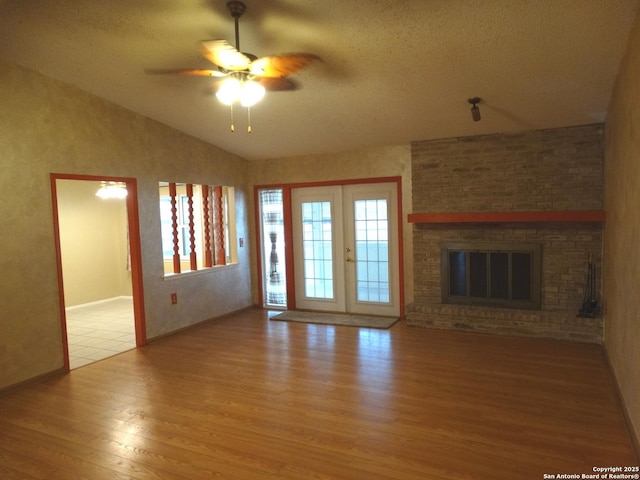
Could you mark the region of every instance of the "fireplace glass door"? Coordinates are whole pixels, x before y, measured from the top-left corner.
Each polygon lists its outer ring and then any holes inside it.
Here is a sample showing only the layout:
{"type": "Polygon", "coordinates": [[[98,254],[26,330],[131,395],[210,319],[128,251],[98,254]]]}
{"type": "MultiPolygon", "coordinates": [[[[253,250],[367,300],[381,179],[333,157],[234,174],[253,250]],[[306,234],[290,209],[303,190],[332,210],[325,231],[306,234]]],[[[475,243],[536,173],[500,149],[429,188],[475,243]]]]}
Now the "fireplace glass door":
{"type": "Polygon", "coordinates": [[[442,269],[441,273],[443,298],[443,303],[455,303],[485,305],[496,307],[521,308],[535,309],[540,307],[540,246],[535,244],[471,243],[455,243],[443,246],[441,258],[442,269]]]}

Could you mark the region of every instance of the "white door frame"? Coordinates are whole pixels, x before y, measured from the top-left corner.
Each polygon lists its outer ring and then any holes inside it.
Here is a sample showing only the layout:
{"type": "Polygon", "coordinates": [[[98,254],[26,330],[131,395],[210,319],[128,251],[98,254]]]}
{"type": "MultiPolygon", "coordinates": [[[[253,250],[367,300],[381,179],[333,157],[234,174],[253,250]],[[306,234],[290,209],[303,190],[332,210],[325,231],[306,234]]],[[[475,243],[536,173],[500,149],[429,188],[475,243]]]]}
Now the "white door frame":
{"type": "MultiPolygon", "coordinates": [[[[344,258],[343,252],[342,217],[342,186],[323,186],[317,187],[296,188],[292,190],[292,210],[294,253],[294,273],[296,297],[296,306],[301,309],[344,312],[346,308],[344,258]],[[305,269],[303,249],[302,215],[301,206],[303,202],[309,203],[314,202],[321,202],[331,204],[331,224],[332,228],[331,235],[330,255],[332,268],[331,276],[333,280],[333,287],[331,292],[327,292],[327,298],[310,298],[305,296],[304,280],[305,276],[305,269]]],[[[324,252],[328,257],[330,252],[324,252]]]]}
{"type": "Polygon", "coordinates": [[[355,254],[350,257],[353,261],[346,261],[346,311],[364,314],[394,316],[400,316],[400,265],[398,225],[396,184],[387,183],[365,183],[367,184],[347,185],[343,190],[343,201],[345,214],[344,221],[345,243],[344,248],[355,254]],[[389,302],[371,302],[363,300],[358,300],[357,288],[358,276],[357,272],[358,260],[358,248],[356,240],[355,226],[356,222],[354,207],[355,202],[359,200],[375,200],[386,200],[388,224],[387,229],[388,234],[389,278],[389,302]]]}
{"type": "Polygon", "coordinates": [[[292,188],[292,218],[296,307],[301,309],[397,316],[401,314],[401,265],[402,258],[400,245],[397,184],[385,182],[375,183],[367,183],[313,187],[292,188]],[[357,249],[355,233],[354,201],[384,198],[387,204],[389,268],[390,297],[388,302],[357,301],[357,249]],[[305,271],[303,252],[302,213],[301,206],[303,202],[324,202],[331,205],[331,231],[325,234],[331,235],[331,253],[324,252],[332,263],[333,291],[328,294],[326,298],[306,298],[304,285],[305,271]]]}

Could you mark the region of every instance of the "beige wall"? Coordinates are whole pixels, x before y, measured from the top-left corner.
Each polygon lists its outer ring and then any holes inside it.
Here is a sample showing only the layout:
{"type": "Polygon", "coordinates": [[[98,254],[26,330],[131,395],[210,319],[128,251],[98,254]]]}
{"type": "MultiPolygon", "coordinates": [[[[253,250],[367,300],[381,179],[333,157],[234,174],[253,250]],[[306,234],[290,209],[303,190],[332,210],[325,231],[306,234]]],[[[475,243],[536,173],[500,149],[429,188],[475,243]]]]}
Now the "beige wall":
{"type": "Polygon", "coordinates": [[[221,268],[202,274],[183,276],[169,280],[164,280],[158,201],[158,182],[168,181],[231,185],[236,187],[237,236],[247,238],[248,231],[246,178],[248,165],[245,160],[72,87],[0,58],[0,191],[4,192],[0,212],[0,343],[0,389],[63,368],[63,358],[51,196],[50,173],[127,177],[137,179],[147,337],[152,338],[251,305],[250,268],[248,247],[238,249],[238,265],[221,268]],[[170,306],[171,292],[178,293],[178,305],[170,306]]]}
{"type": "Polygon", "coordinates": [[[605,344],[629,416],[635,431],[636,447],[640,444],[639,438],[640,434],[640,280],[640,14],[636,19],[616,85],[606,123],[605,186],[605,207],[607,215],[604,244],[605,253],[604,280],[605,318],[605,344]]]}
{"type": "MultiPolygon", "coordinates": [[[[402,213],[404,264],[405,304],[413,301],[412,227],[407,222],[407,214],[411,212],[411,154],[410,145],[402,145],[331,154],[291,157],[250,162],[249,182],[251,186],[262,185],[300,183],[374,178],[379,177],[402,177],[402,213]]],[[[254,277],[254,301],[257,301],[257,282],[254,277]]],[[[251,244],[254,253],[255,244],[251,244]]]]}
{"type": "Polygon", "coordinates": [[[104,200],[94,195],[100,187],[100,182],[58,179],[57,184],[57,198],[61,248],[65,306],[69,307],[115,297],[132,295],[131,273],[127,268],[127,212],[125,200],[113,199],[104,200]]]}

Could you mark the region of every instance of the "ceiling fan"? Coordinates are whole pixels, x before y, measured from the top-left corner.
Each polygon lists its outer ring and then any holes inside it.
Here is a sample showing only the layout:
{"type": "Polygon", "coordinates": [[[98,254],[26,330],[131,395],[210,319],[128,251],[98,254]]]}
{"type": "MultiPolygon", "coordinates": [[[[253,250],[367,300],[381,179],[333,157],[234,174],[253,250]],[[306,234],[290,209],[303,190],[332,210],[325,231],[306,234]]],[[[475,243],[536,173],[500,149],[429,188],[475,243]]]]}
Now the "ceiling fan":
{"type": "MultiPolygon", "coordinates": [[[[298,53],[260,57],[240,51],[239,30],[239,19],[246,10],[245,3],[235,0],[231,0],[225,3],[235,22],[235,48],[225,40],[206,40],[201,42],[201,55],[217,67],[210,69],[145,69],[147,74],[177,74],[216,77],[221,78],[213,84],[219,102],[231,106],[231,132],[235,130],[233,122],[233,103],[239,103],[248,109],[262,99],[266,91],[279,91],[296,90],[297,84],[288,76],[304,68],[315,60],[320,60],[317,55],[306,53],[298,53]]],[[[250,110],[248,132],[251,133],[250,110]]]]}

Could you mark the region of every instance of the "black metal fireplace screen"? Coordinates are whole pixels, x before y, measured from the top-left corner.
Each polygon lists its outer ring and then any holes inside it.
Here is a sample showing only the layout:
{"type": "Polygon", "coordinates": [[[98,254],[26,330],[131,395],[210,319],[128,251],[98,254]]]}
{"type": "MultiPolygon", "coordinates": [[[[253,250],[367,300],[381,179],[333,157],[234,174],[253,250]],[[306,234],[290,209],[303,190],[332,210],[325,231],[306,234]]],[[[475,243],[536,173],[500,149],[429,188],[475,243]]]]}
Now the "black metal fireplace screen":
{"type": "Polygon", "coordinates": [[[505,308],[540,309],[541,303],[541,246],[537,244],[526,244],[474,242],[462,243],[457,242],[443,245],[441,251],[441,277],[442,299],[443,303],[478,305],[505,308]]]}

